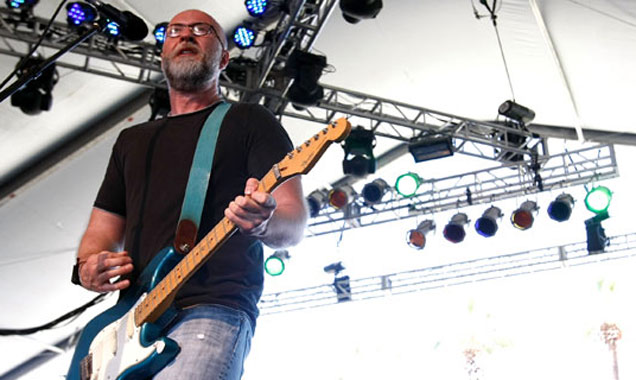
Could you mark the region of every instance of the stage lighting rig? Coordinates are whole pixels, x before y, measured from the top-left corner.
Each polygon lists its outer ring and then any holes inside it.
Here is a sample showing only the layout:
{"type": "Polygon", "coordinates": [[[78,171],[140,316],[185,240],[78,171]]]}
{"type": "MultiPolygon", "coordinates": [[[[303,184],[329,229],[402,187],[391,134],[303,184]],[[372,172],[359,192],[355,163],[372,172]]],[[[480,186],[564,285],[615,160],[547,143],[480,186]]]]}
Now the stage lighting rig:
{"type": "Polygon", "coordinates": [[[312,191],[306,199],[309,207],[309,215],[313,218],[319,215],[320,211],[328,204],[329,200],[329,192],[325,189],[316,190],[312,191]]]}
{"type": "Polygon", "coordinates": [[[343,162],[343,170],[344,174],[350,174],[359,177],[363,177],[369,174],[375,173],[377,165],[373,152],[373,148],[375,147],[376,141],[373,131],[365,129],[361,127],[357,127],[352,129],[349,135],[345,140],[343,146],[345,154],[343,162]]]}
{"type": "Polygon", "coordinates": [[[507,100],[500,105],[498,109],[499,114],[506,117],[511,120],[512,120],[521,125],[527,125],[534,119],[535,115],[534,111],[526,107],[514,102],[510,100],[507,100]]]}
{"type": "Polygon", "coordinates": [[[410,142],[408,148],[416,163],[439,158],[451,156],[454,154],[453,150],[452,137],[438,136],[436,137],[427,137],[418,139],[410,142]]]}
{"type": "Polygon", "coordinates": [[[424,248],[426,244],[426,236],[430,231],[435,230],[436,226],[434,220],[424,220],[423,222],[419,223],[416,229],[413,229],[407,232],[406,240],[408,245],[413,248],[420,250],[424,248]]]}
{"type": "Polygon", "coordinates": [[[156,25],[153,31],[153,36],[155,39],[157,48],[160,50],[165,42],[166,36],[166,29],[168,25],[168,22],[163,22],[156,25]]]}
{"type": "Polygon", "coordinates": [[[536,202],[528,200],[522,203],[520,207],[511,214],[511,222],[514,227],[521,230],[526,230],[532,227],[534,220],[533,214],[536,214],[538,211],[538,207],[536,202]]]}
{"type": "Polygon", "coordinates": [[[283,13],[289,14],[290,8],[290,1],[286,0],[245,0],[245,6],[247,11],[251,17],[266,21],[278,18],[283,13]]]}
{"type": "Polygon", "coordinates": [[[605,234],[604,228],[602,227],[601,222],[609,217],[608,211],[602,211],[593,217],[585,221],[587,240],[587,249],[589,254],[595,254],[604,252],[605,247],[609,245],[609,240],[605,234]]]}
{"type": "Polygon", "coordinates": [[[354,201],[357,196],[357,194],[353,188],[349,185],[344,185],[337,188],[332,189],[329,193],[329,204],[336,209],[342,209],[350,203],[354,201]]]}
{"type": "Polygon", "coordinates": [[[233,40],[237,47],[242,50],[247,49],[253,46],[257,35],[257,31],[252,26],[247,24],[244,24],[237,27],[234,31],[233,36],[233,40]]]}
{"type": "Polygon", "coordinates": [[[383,7],[382,0],[340,0],[340,7],[344,19],[351,24],[355,24],[364,19],[368,19],[375,18],[379,13],[383,7]]]}
{"type": "Polygon", "coordinates": [[[564,193],[556,197],[556,199],[549,204],[547,212],[550,218],[558,222],[566,221],[570,218],[574,205],[574,201],[573,197],[569,194],[564,193]]]}
{"type": "Polygon", "coordinates": [[[324,69],[327,65],[327,60],[325,56],[321,56],[298,50],[294,50],[290,55],[285,66],[285,75],[294,79],[286,95],[296,109],[301,110],[311,106],[317,105],[324,95],[324,89],[318,83],[324,69]]]}
{"type": "Polygon", "coordinates": [[[290,256],[287,250],[277,250],[265,260],[264,264],[264,268],[267,274],[271,276],[279,276],[284,272],[285,268],[285,261],[289,259],[290,256]]]}
{"type": "Polygon", "coordinates": [[[494,206],[492,206],[486,210],[480,218],[476,221],[475,226],[476,231],[482,236],[487,237],[491,237],[495,235],[498,229],[497,220],[501,218],[503,214],[500,209],[494,206]]]}
{"type": "Polygon", "coordinates": [[[411,197],[415,195],[418,189],[423,182],[423,179],[417,174],[412,172],[408,172],[399,176],[396,180],[395,188],[398,193],[404,197],[411,197]]]}
{"type": "Polygon", "coordinates": [[[384,195],[391,189],[385,180],[378,178],[367,184],[363,187],[361,194],[364,200],[367,205],[373,205],[381,202],[384,195]]]}
{"type": "Polygon", "coordinates": [[[32,11],[33,7],[38,4],[39,0],[6,0],[5,2],[8,8],[17,9],[28,12],[32,11]]]}
{"type": "MultiPolygon", "coordinates": [[[[11,105],[20,108],[23,113],[30,115],[36,115],[43,111],[49,111],[52,105],[52,91],[59,78],[55,63],[52,63],[37,77],[33,79],[22,88],[11,96],[11,105]]],[[[44,62],[44,59],[36,56],[24,57],[17,65],[19,68],[17,72],[18,78],[26,75],[30,75],[30,71],[34,69],[44,62]]]]}
{"type": "Polygon", "coordinates": [[[588,191],[584,201],[586,206],[588,210],[596,214],[599,214],[607,211],[611,202],[612,197],[612,193],[607,187],[603,186],[597,186],[588,191]]]}
{"type": "Polygon", "coordinates": [[[451,217],[449,222],[445,227],[443,231],[444,237],[449,241],[453,243],[458,243],[463,241],[466,235],[465,231],[464,226],[469,223],[469,219],[465,213],[458,213],[451,217]]]}

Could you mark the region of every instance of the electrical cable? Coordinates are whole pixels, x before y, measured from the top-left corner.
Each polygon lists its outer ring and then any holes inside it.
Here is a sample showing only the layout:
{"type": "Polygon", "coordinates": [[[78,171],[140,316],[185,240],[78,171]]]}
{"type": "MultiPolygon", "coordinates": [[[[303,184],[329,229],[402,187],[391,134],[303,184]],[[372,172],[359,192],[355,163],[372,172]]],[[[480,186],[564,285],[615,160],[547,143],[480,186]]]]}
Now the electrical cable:
{"type": "Polygon", "coordinates": [[[87,303],[71,311],[52,321],[36,327],[21,329],[0,329],[0,336],[23,335],[29,335],[35,333],[39,331],[50,329],[62,322],[68,319],[73,318],[78,316],[82,313],[87,309],[103,301],[104,299],[109,293],[103,293],[94,298],[87,303]]]}
{"type": "MultiPolygon", "coordinates": [[[[68,0],[62,0],[55,11],[49,22],[42,33],[39,39],[35,44],[25,56],[26,57],[30,57],[40,46],[42,42],[46,36],[53,23],[59,12],[68,0]]],[[[9,81],[23,68],[27,60],[21,60],[16,67],[3,81],[0,85],[0,89],[4,88],[9,81]]]]}

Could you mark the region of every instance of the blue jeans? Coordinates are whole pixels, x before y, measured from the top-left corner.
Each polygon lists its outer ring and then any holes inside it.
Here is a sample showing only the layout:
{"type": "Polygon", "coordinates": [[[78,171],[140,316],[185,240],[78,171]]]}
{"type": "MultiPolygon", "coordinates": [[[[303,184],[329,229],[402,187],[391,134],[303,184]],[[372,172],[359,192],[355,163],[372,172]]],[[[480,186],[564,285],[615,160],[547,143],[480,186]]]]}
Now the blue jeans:
{"type": "Polygon", "coordinates": [[[200,380],[211,380],[240,379],[243,372],[243,362],[249,352],[253,332],[249,318],[245,312],[220,305],[201,305],[181,310],[169,330],[167,336],[177,342],[182,349],[174,360],[154,377],[154,380],[173,380],[177,379],[200,380]]]}

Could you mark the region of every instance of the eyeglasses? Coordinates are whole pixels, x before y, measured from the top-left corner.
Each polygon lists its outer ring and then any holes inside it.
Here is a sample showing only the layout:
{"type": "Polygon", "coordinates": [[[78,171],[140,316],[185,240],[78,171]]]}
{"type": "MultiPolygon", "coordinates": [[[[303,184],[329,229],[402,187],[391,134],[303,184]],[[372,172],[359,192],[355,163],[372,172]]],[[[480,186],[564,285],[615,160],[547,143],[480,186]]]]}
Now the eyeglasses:
{"type": "Polygon", "coordinates": [[[213,33],[220,43],[223,48],[225,46],[221,39],[214,28],[211,24],[203,23],[197,23],[188,25],[182,24],[171,24],[167,26],[166,31],[166,37],[171,38],[176,38],[182,35],[185,30],[189,29],[191,33],[195,36],[200,37],[208,35],[213,33]]]}

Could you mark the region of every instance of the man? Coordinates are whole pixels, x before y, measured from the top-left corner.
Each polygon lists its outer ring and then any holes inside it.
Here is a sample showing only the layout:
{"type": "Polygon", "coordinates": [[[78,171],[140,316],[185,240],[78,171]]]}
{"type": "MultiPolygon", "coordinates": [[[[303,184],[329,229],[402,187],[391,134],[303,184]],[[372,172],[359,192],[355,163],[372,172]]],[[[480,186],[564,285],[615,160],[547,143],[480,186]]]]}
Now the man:
{"type": "MultiPolygon", "coordinates": [[[[259,179],[293,147],[286,133],[271,113],[257,105],[240,104],[231,106],[221,126],[197,240],[202,238],[224,215],[235,224],[240,230],[180,289],[175,301],[180,313],[165,333],[180,344],[181,352],[155,379],[195,379],[240,378],[244,359],[248,352],[258,311],[256,307],[263,285],[263,255],[261,241],[274,248],[297,244],[302,237],[307,215],[299,177],[293,178],[281,185],[271,194],[256,191],[259,179]]],[[[124,130],[115,143],[107,171],[78,251],[78,269],[82,287],[99,292],[126,290],[156,253],[173,242],[194,151],[203,123],[221,99],[218,89],[219,74],[228,64],[227,40],[220,26],[210,15],[195,9],[178,13],[169,24],[162,53],[162,68],[169,84],[171,113],[167,118],[146,123],[124,130]],[[118,276],[122,277],[116,282],[110,281],[118,276]]]]}

